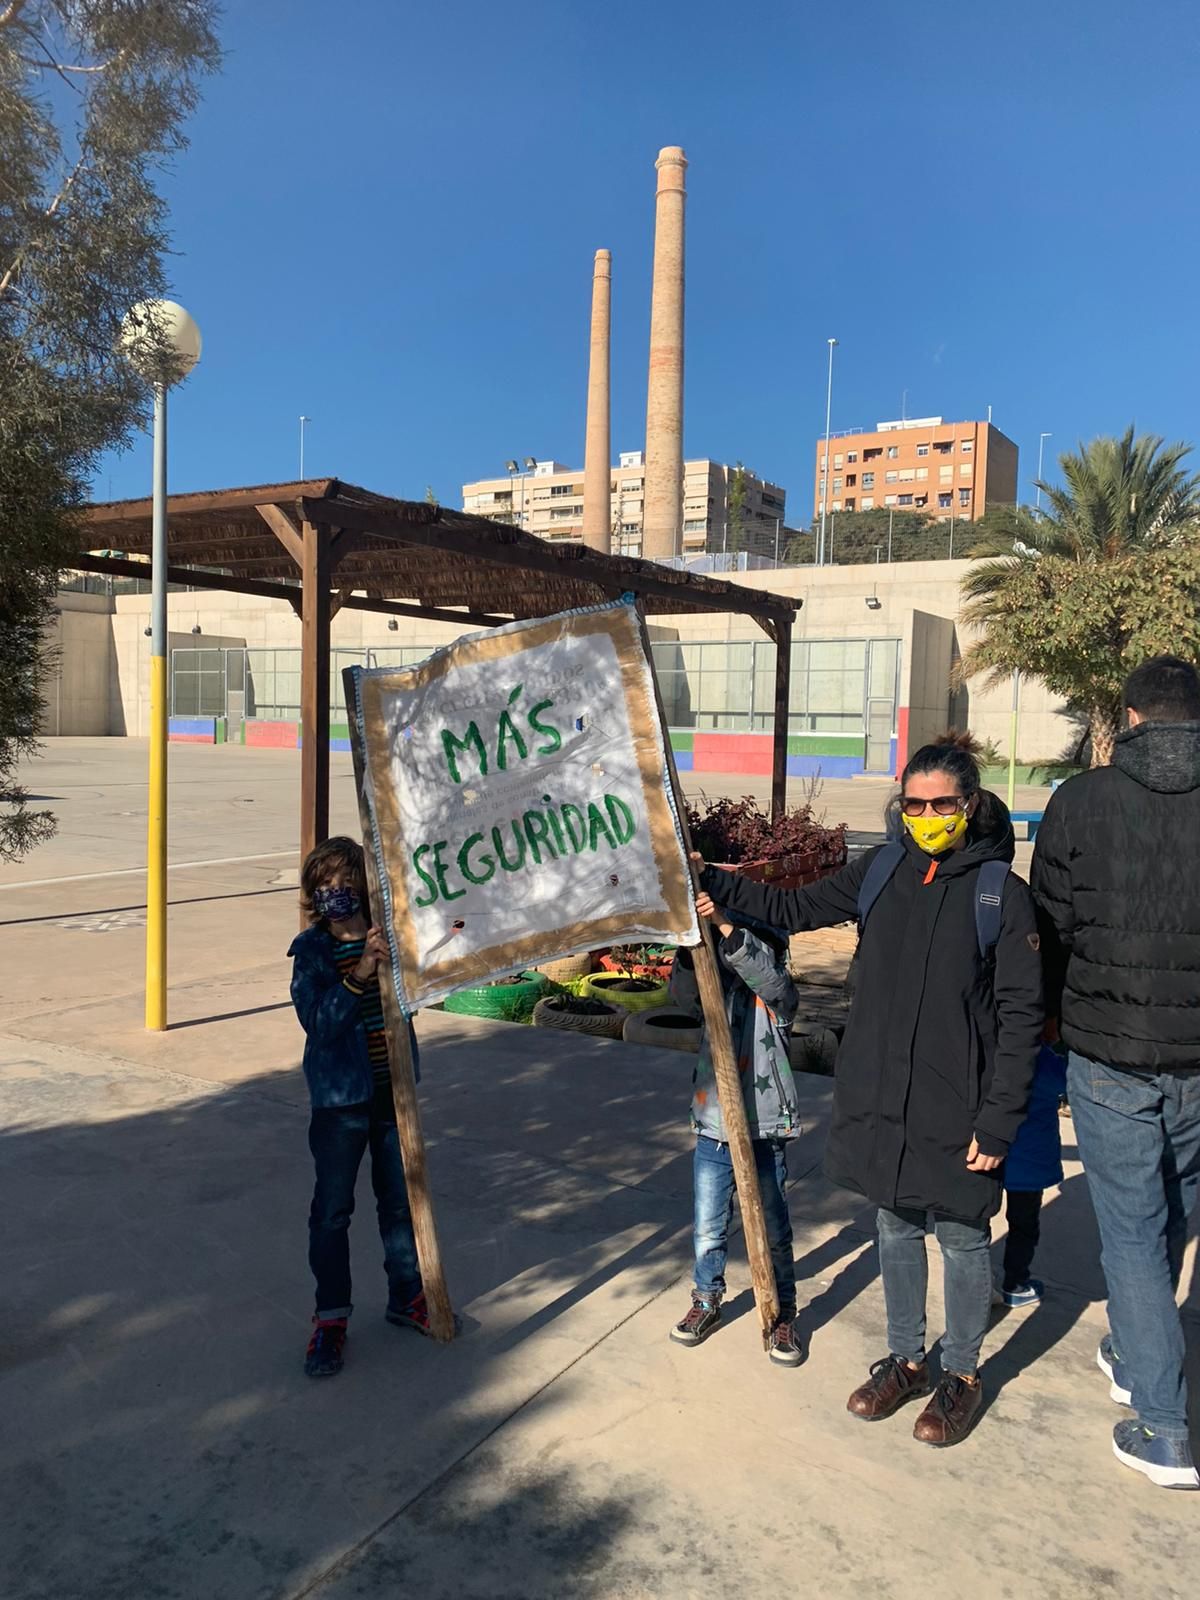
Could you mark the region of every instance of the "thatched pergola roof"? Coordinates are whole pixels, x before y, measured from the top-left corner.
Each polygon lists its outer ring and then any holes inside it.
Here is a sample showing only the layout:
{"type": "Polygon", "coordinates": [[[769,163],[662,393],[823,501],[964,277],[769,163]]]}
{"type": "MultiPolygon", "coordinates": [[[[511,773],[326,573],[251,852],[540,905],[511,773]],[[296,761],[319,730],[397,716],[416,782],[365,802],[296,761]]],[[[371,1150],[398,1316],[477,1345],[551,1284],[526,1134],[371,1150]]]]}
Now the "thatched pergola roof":
{"type": "MultiPolygon", "coordinates": [[[[552,544],[521,529],[433,504],[394,499],[330,478],[173,495],[167,499],[167,582],[287,600],[302,622],[302,745],[301,848],[306,851],[326,836],[328,818],[330,621],[341,607],[486,627],[586,606],[634,593],[648,615],[737,612],[751,617],[777,644],[773,802],[779,808],[785,799],[791,632],[801,601],[640,560],[606,554],[572,543],[552,544]]],[[[153,502],[149,499],[92,505],[83,512],[80,570],[145,578],[152,549],[153,502]]]]}

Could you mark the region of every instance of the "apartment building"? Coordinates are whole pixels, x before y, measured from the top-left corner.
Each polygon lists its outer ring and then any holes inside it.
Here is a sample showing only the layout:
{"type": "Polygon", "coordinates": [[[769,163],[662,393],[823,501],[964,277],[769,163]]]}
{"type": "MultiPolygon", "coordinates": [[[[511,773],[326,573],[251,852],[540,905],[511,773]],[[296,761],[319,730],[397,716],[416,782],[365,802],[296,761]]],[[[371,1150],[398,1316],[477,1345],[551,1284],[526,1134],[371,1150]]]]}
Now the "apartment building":
{"type": "MultiPolygon", "coordinates": [[[[940,520],[978,518],[989,506],[1017,502],[1018,448],[990,422],[945,422],[940,416],[878,423],[873,431],[850,431],[831,436],[829,447],[832,465],[826,511],[849,512],[885,508],[900,511],[921,511],[940,520]]],[[[819,518],[825,487],[825,439],[821,436],[816,445],[813,514],[819,518]]]]}
{"type": "MultiPolygon", "coordinates": [[[[777,536],[786,543],[786,490],[761,479],[750,470],[705,459],[684,462],[684,517],[682,541],[684,554],[741,549],[770,555],[777,536]]],[[[552,460],[538,460],[522,471],[515,462],[508,475],[462,485],[462,509],[500,521],[511,522],[547,539],[578,540],[582,537],[583,472],[552,460]]],[[[644,451],[622,452],[610,478],[610,524],[614,554],[641,555],[645,477],[644,451]]]]}

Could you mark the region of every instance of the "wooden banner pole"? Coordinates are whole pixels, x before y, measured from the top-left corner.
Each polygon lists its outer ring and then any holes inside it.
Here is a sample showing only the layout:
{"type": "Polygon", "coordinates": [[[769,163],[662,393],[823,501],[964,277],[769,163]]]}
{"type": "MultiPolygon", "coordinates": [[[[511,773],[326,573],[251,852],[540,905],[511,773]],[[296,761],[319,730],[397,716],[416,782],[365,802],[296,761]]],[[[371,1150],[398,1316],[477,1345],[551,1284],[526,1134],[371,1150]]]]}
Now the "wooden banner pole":
{"type": "MultiPolygon", "coordinates": [[[[433,1206],[417,1092],[409,1026],[396,993],[390,962],[378,970],[387,1039],[393,1101],[420,1270],[428,1308],[431,1334],[442,1343],[455,1338],[456,1323],[443,1270],[433,1206]]],[[[352,669],[345,669],[343,676],[355,780],[364,846],[372,925],[382,926],[385,900],[381,892],[364,785],[365,760],[352,669]]]]}
{"type": "MultiPolygon", "coordinates": [[[[765,1344],[780,1312],[757,1170],[747,1119],[740,1076],[734,1052],[711,926],[700,918],[701,943],[694,952],[694,966],[722,1113],[732,1160],[755,1297],[765,1344]]],[[[668,775],[694,884],[699,889],[699,877],[691,857],[692,848],[685,803],[677,771],[641,602],[637,606],[642,642],[652,678],[665,751],[668,775]]]]}

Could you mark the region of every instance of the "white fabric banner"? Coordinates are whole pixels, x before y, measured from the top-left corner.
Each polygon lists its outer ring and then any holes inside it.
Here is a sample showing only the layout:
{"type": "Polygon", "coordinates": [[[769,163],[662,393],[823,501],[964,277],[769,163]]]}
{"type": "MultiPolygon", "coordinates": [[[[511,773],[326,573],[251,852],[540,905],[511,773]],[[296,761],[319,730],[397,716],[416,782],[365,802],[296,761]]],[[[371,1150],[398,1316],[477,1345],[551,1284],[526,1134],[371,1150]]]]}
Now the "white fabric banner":
{"type": "Polygon", "coordinates": [[[406,1011],[436,1002],[454,990],[549,960],[621,941],[699,942],[690,878],[671,794],[650,666],[633,606],[623,602],[467,636],[412,668],[354,669],[356,709],[363,749],[365,794],[387,918],[397,992],[406,1011]]]}

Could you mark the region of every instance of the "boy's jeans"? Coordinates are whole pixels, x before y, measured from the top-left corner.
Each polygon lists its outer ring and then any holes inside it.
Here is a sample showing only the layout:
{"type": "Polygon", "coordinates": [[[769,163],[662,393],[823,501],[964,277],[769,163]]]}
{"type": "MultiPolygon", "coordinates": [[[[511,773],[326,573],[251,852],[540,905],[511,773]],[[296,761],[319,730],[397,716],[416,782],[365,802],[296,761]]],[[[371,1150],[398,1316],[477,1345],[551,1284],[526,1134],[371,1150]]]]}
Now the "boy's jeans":
{"type": "MultiPolygon", "coordinates": [[[[699,1134],[694,1155],[694,1209],[695,1287],[701,1294],[724,1294],[728,1233],[732,1217],[735,1182],[729,1146],[699,1134]]],[[[792,1230],[785,1195],[787,1165],[785,1140],[752,1141],[781,1316],[794,1316],[796,1297],[792,1230]]]]}
{"type": "Polygon", "coordinates": [[[316,1169],[316,1183],[309,1218],[309,1260],[316,1282],[316,1312],[320,1319],[348,1317],[352,1308],[348,1229],[353,1211],[356,1179],[364,1153],[370,1149],[372,1185],[375,1195],[389,1289],[389,1306],[398,1309],[407,1305],[422,1288],[398,1136],[390,1095],[382,1092],[371,1102],[341,1107],[313,1108],[308,1138],[316,1169]]]}
{"type": "Polygon", "coordinates": [[[992,1289],[989,1225],[919,1211],[879,1208],[878,1215],[879,1260],[887,1313],[889,1352],[918,1365],[925,1360],[926,1306],[928,1271],[926,1228],[932,1226],[943,1256],[946,1331],[942,1344],[942,1370],[969,1378],[976,1375],[979,1353],[990,1320],[992,1289]]]}
{"type": "Polygon", "coordinates": [[[1068,1069],[1068,1099],[1100,1233],[1111,1332],[1123,1371],[1129,1374],[1133,1404],[1142,1422],[1167,1439],[1188,1440],[1183,1330],[1175,1298],[1181,1271],[1188,1221],[1200,1182],[1200,1075],[1133,1074],[1108,1067],[1071,1052],[1068,1069]]]}

